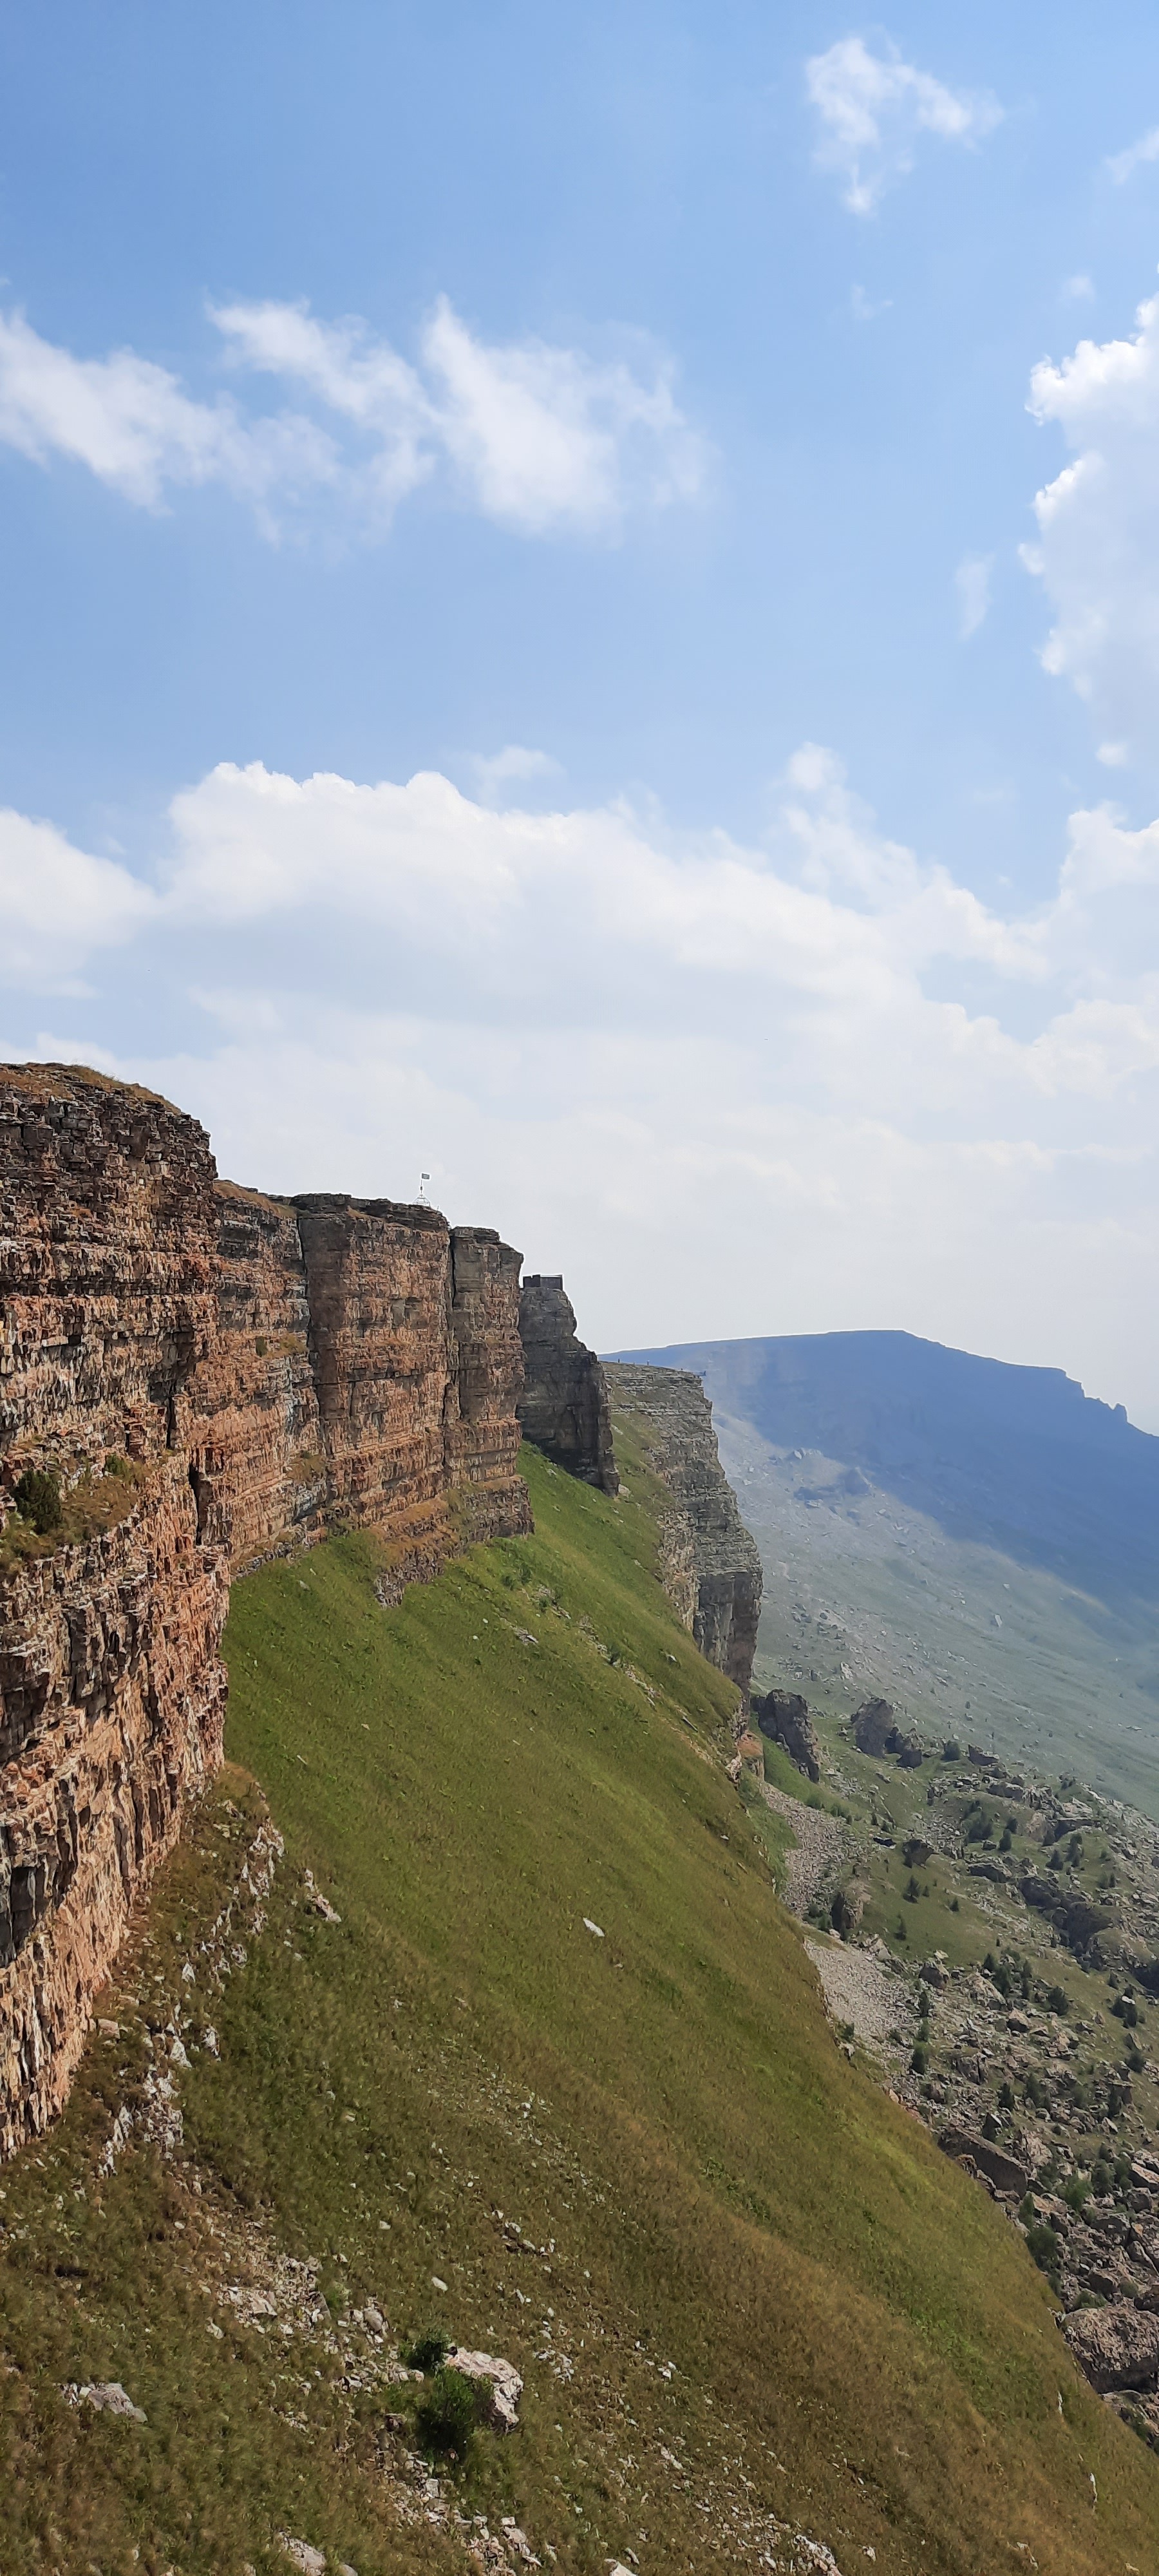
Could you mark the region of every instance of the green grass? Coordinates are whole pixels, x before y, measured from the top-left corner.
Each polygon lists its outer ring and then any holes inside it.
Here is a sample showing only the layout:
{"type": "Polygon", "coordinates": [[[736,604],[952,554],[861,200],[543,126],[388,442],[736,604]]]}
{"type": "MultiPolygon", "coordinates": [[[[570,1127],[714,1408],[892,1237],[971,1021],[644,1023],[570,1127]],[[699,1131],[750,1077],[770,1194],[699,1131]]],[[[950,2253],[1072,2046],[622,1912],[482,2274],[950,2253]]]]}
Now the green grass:
{"type": "MultiPolygon", "coordinates": [[[[614,1503],[529,1456],[537,1535],[475,1551],[387,1612],[376,1601],[374,1536],[345,1537],[237,1586],[228,1633],[231,1758],[259,1783],[288,1842],[266,1929],[213,2007],[222,2054],[197,2053],[181,2085],[189,2166],[168,2170],[137,2149],[110,2183],[92,2179],[93,2148],[141,2061],[138,2041],[97,2044],[55,2139],[8,2176],[1,2424],[7,2458],[3,2569],[275,2569],[277,2529],[291,2529],[371,2575],[463,2565],[451,2539],[399,2525],[382,2484],[384,2399],[321,2358],[319,2382],[252,2327],[209,2338],[201,2280],[223,2240],[317,2257],[333,2312],[376,2298],[399,2341],[433,2329],[511,2358],[527,2383],[516,2436],[476,2435],[461,2486],[467,2510],[516,2514],[540,2555],[589,2576],[632,2549],[645,2576],[758,2561],[732,2512],[772,2514],[829,2542],[846,2576],[874,2549],[883,2576],[992,2576],[1022,2543],[1052,2576],[1089,2576],[1159,2563],[1159,2468],[1077,2379],[1051,2318],[1049,2290],[994,2207],[834,2044],[799,1937],[775,1898],[768,1859],[722,1769],[734,1694],[675,1625],[654,1573],[656,1494],[638,1456],[627,1457],[630,1497],[614,1503]],[[60,2381],[120,2377],[150,2418],[144,2429],[64,2408],[60,2381]],[[306,1868],[342,1918],[335,1926],[302,1908],[306,1868]]],[[[217,1797],[163,1885],[131,1991],[169,1976],[211,1910],[226,1813],[217,1797]]]]}

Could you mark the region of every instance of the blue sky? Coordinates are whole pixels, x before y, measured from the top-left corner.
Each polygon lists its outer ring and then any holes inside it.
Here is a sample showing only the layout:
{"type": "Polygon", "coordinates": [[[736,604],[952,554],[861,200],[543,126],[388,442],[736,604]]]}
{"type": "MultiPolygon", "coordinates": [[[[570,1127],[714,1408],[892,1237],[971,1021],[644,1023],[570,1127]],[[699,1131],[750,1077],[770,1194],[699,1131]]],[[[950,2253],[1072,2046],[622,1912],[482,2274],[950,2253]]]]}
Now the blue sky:
{"type": "Polygon", "coordinates": [[[1159,878],[1159,310],[1159,53],[1154,11],[1077,9],[895,9],[886,20],[741,6],[161,8],[110,4],[7,13],[0,105],[0,1040],[7,1055],[74,1055],[159,1085],[207,1120],[224,1169],[253,1182],[412,1193],[422,1168],[453,1216],[496,1221],[537,1266],[564,1267],[589,1336],[605,1345],[717,1333],[896,1324],[1003,1356],[1060,1365],[1158,1428],[1155,885],[1159,878]]]}

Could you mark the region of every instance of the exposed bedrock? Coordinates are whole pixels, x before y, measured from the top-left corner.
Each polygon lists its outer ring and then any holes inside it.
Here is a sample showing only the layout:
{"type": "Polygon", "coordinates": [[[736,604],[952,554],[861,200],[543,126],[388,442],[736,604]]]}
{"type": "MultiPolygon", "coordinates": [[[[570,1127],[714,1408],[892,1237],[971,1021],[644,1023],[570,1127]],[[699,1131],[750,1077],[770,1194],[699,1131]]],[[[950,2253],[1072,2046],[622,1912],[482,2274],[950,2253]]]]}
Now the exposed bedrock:
{"type": "Polygon", "coordinates": [[[753,1703],[753,1712],[762,1734],[781,1745],[796,1767],[815,1783],[820,1779],[820,1745],[804,1698],[798,1694],[788,1693],[774,1688],[753,1703]]]}
{"type": "Polygon", "coordinates": [[[524,1436],[566,1471],[613,1495],[619,1491],[605,1373],[598,1357],[577,1338],[575,1313],[565,1292],[562,1276],[533,1274],[525,1278],[520,1294],[519,1321],[525,1377],[518,1415],[524,1436]]]}
{"type": "Polygon", "coordinates": [[[762,1566],[757,1546],[741,1519],[735,1495],[720,1464],[711,1408],[698,1375],[644,1364],[607,1361],[604,1366],[612,1404],[643,1418],[647,1424],[650,1462],[672,1497],[662,1524],[660,1569],[666,1591],[702,1653],[735,1683],[747,1708],[762,1595],[762,1566]]]}
{"type": "Polygon", "coordinates": [[[281,1201],[219,1182],[204,1130],[161,1099],[78,1068],[0,1068],[0,2154],[41,2129],[62,2102],[87,2029],[89,1999],[107,1974],[132,1904],[177,1834],[186,1797],[220,1760],[226,1684],[219,1648],[232,1572],[337,1529],[373,1525],[385,1534],[383,1597],[434,1571],[457,1544],[530,1527],[526,1489],[518,1474],[518,1256],[486,1229],[451,1229],[435,1210],[334,1197],[281,1201]],[[57,1501],[40,1531],[14,1502],[26,1470],[38,1471],[57,1501]]]}

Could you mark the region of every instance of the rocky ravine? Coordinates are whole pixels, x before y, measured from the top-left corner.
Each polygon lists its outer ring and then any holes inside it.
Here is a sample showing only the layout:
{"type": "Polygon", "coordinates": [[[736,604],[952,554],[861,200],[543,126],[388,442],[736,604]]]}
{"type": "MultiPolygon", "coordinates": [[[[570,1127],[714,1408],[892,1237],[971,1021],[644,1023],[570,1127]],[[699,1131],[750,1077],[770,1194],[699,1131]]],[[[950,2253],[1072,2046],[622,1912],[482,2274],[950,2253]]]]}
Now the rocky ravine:
{"type": "Polygon", "coordinates": [[[528,1528],[527,1492],[518,1474],[518,1256],[487,1229],[452,1229],[436,1210],[329,1196],[281,1202],[220,1183],[203,1128],[159,1097],[75,1067],[32,1066],[0,1072],[0,2154],[40,2130],[62,2101],[85,2037],[88,1998],[109,1970],[131,1904],[177,1836],[187,1795],[220,1761],[226,1680],[218,1652],[232,1572],[336,1529],[373,1524],[384,1533],[387,1587],[432,1572],[457,1543],[528,1528]]]}
{"type": "MultiPolygon", "coordinates": [[[[846,1802],[847,1826],[759,1780],[760,1793],[792,1824],[798,1848],[788,1856],[787,1902],[818,1929],[806,1942],[846,2053],[863,2045],[878,2062],[890,2090],[929,2125],[944,2151],[966,2167],[1019,2228],[1056,2295],[1060,2327],[1093,2387],[1159,2450],[1159,2063],[1151,2055],[1159,1980],[1159,1846],[1152,1823],[1119,1803],[1098,1799],[1071,1777],[1059,1783],[1000,1766],[983,1748],[946,1744],[905,1825],[901,1785],[932,1754],[883,1701],[867,1702],[839,1731],[845,1743],[828,1752],[798,1699],[791,1709],[806,1750],[818,1753],[828,1786],[846,1802]],[[901,1912],[924,1871],[936,1866],[952,1912],[942,1918],[972,1960],[938,1949],[911,1968],[884,1939],[857,1929],[872,1875],[870,1853],[909,1872],[901,1912]],[[818,1833],[844,1839],[844,1887],[820,1863],[818,1833]],[[859,1812],[865,1777],[850,1760],[853,1747],[869,1761],[870,1815],[859,1812]],[[820,1931],[828,1915],[848,1936],[820,1931]]],[[[733,1771],[740,1782],[746,1750],[758,1739],[744,1738],[733,1771]]],[[[767,1729],[784,1746],[783,1724],[767,1729]]]]}

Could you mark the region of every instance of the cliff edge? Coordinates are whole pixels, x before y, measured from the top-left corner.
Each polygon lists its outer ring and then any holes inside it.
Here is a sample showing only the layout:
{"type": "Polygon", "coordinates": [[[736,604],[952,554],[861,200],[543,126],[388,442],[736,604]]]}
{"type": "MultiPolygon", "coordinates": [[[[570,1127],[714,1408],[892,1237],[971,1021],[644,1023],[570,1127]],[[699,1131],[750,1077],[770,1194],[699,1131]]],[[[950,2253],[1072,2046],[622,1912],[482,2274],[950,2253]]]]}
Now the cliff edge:
{"type": "Polygon", "coordinates": [[[220,1761],[227,1678],[218,1652],[233,1573],[342,1528],[372,1525],[384,1533],[387,1589],[433,1574],[458,1544],[530,1528],[526,1489],[518,1473],[518,1255],[488,1229],[451,1228],[435,1209],[331,1196],[279,1201],[220,1182],[204,1129],[161,1098],[78,1067],[0,1068],[0,2155],[41,2130],[63,2101],[87,2031],[89,1999],[106,1977],[131,1906],[176,1838],[188,1795],[220,1761]]]}

